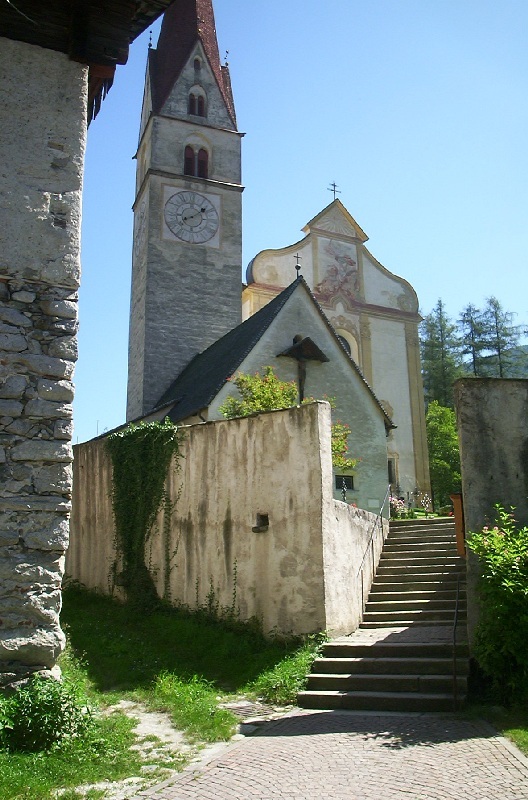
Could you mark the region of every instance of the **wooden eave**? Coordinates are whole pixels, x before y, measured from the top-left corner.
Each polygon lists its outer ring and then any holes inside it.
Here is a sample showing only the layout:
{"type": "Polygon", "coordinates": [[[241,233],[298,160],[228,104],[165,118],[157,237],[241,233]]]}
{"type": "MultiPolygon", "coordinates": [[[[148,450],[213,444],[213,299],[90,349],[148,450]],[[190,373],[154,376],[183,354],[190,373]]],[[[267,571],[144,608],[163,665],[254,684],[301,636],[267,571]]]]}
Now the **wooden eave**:
{"type": "Polygon", "coordinates": [[[89,101],[95,114],[102,99],[111,86],[116,65],[127,63],[130,43],[146,29],[167,9],[173,0],[45,0],[17,0],[13,3],[0,2],[0,31],[2,36],[66,54],[71,60],[89,65],[89,101]],[[97,109],[93,108],[94,100],[98,97],[97,109]]]}

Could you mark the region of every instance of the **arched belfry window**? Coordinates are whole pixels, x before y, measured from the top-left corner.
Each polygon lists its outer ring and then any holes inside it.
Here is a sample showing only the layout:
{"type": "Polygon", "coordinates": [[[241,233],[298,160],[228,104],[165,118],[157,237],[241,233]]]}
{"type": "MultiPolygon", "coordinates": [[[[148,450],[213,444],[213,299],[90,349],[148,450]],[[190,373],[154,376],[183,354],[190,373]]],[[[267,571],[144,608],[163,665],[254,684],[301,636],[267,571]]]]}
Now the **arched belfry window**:
{"type": "Polygon", "coordinates": [[[203,178],[208,178],[209,164],[209,154],[203,147],[196,151],[192,146],[188,145],[185,147],[184,160],[184,174],[191,176],[203,178]]]}
{"type": "Polygon", "coordinates": [[[196,116],[202,116],[202,117],[206,115],[206,109],[205,96],[198,91],[194,90],[189,94],[188,103],[188,114],[196,116]]]}
{"type": "Polygon", "coordinates": [[[201,70],[201,61],[199,58],[195,58],[194,61],[194,69],[197,73],[198,72],[201,70]]]}

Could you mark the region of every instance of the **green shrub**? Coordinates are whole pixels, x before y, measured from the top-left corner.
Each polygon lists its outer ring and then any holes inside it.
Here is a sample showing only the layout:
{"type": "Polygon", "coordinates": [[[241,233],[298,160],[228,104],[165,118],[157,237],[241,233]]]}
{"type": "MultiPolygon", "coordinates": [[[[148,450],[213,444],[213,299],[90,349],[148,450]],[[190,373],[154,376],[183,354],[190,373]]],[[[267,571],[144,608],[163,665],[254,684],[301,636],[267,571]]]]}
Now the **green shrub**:
{"type": "Polygon", "coordinates": [[[80,737],[86,734],[93,724],[93,715],[81,691],[76,684],[68,681],[63,682],[36,676],[26,686],[12,695],[0,698],[0,747],[12,751],[35,752],[49,750],[75,737],[80,737]]]}
{"type": "Polygon", "coordinates": [[[497,505],[497,525],[492,528],[486,527],[479,533],[470,533],[468,539],[468,546],[479,557],[482,571],[479,581],[480,619],[476,634],[475,654],[484,672],[490,676],[502,701],[509,702],[514,698],[528,697],[528,527],[519,528],[512,515],[497,505]]]}

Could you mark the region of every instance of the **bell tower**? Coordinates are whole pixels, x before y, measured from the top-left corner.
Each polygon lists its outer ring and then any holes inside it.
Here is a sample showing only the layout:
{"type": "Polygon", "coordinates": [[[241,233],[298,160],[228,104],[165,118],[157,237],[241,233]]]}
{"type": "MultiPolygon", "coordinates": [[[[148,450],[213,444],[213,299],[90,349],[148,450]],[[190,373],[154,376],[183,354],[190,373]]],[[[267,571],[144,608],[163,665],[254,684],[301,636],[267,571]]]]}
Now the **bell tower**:
{"type": "Polygon", "coordinates": [[[241,137],[237,125],[228,67],[220,63],[212,0],[176,0],[165,13],[157,47],[149,50],[137,158],[129,345],[127,421],[148,413],[153,409],[164,392],[192,358],[241,322],[241,137]]]}

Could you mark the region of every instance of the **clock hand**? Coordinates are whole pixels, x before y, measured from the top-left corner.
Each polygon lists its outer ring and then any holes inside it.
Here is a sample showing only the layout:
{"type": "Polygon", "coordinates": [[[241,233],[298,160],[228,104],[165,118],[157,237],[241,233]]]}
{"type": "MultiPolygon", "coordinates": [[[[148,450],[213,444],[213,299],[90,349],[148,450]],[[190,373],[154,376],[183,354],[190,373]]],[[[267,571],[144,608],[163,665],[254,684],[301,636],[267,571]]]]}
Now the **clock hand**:
{"type": "Polygon", "coordinates": [[[192,214],[187,216],[185,216],[183,217],[183,221],[186,222],[192,219],[197,216],[201,213],[201,211],[197,211],[192,214]]]}

